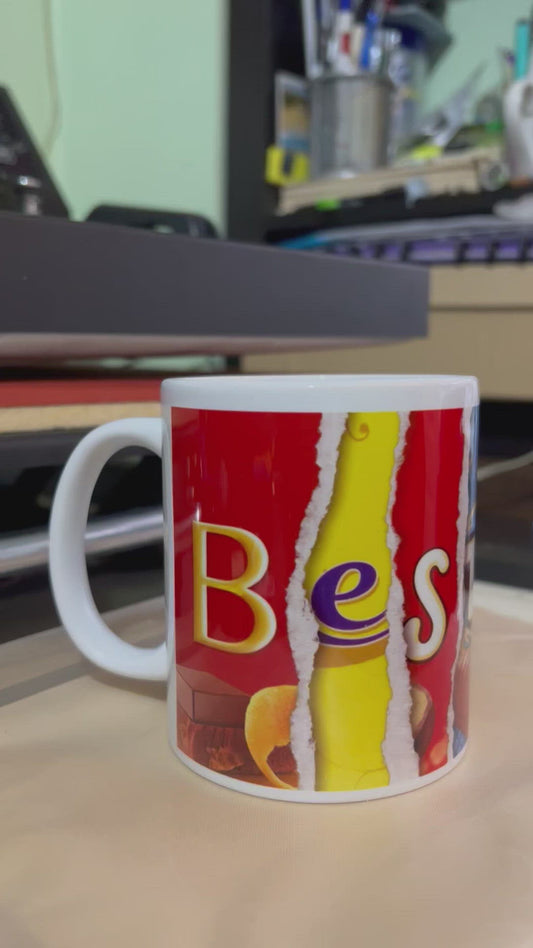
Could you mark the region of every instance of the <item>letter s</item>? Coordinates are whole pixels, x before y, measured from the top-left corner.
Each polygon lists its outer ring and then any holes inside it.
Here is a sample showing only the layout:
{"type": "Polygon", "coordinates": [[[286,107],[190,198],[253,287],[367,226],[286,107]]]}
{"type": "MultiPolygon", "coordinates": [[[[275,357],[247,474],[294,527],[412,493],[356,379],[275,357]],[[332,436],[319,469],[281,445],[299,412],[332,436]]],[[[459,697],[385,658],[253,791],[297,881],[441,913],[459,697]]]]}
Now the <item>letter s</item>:
{"type": "Polygon", "coordinates": [[[442,643],[446,631],[447,619],[443,604],[431,581],[431,571],[436,567],[442,575],[448,571],[450,563],[447,553],[441,549],[434,549],[425,553],[420,559],[415,569],[414,578],[415,591],[421,604],[426,611],[431,621],[432,629],[429,639],[425,642],[420,642],[421,620],[417,617],[410,618],[404,625],[404,634],[407,645],[407,656],[411,661],[420,662],[428,660],[437,652],[442,643]]]}

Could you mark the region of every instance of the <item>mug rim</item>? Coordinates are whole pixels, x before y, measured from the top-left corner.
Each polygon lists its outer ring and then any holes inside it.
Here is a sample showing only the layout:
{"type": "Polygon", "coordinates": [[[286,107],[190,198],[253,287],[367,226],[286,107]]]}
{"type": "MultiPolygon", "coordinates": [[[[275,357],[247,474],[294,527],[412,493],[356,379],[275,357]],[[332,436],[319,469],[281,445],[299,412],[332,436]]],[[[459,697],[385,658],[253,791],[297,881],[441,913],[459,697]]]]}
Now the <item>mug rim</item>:
{"type": "Polygon", "coordinates": [[[479,405],[478,380],[472,376],[416,374],[292,374],[282,375],[266,374],[262,375],[231,375],[193,376],[165,379],[161,387],[161,401],[164,406],[224,411],[291,412],[332,412],[432,410],[469,408],[479,405]]]}

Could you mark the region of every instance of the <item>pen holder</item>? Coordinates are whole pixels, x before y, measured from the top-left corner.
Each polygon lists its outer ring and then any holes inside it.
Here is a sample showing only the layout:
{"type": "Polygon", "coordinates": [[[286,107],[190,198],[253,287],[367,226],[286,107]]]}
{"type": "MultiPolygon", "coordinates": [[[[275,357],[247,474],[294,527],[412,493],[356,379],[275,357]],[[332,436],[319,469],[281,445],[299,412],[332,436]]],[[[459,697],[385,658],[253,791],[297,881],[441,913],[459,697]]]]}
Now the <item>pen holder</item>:
{"type": "Polygon", "coordinates": [[[383,76],[363,74],[351,76],[330,76],[318,78],[311,83],[311,169],[313,177],[350,174],[370,171],[388,164],[388,149],[390,132],[393,85],[389,79],[383,76]]]}

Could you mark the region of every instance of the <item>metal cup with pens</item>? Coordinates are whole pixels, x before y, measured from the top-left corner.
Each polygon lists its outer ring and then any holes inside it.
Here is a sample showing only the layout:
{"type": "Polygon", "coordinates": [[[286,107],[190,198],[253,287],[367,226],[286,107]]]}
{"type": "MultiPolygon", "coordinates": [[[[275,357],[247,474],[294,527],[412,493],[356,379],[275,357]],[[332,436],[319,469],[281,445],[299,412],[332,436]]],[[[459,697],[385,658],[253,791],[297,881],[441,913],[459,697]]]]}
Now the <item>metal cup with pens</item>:
{"type": "Polygon", "coordinates": [[[352,0],[325,0],[318,4],[320,22],[312,21],[314,14],[310,7],[306,24],[305,14],[307,3],[303,0],[304,34],[307,38],[306,60],[311,89],[311,177],[352,174],[370,171],[388,164],[394,86],[387,74],[390,53],[401,42],[398,31],[382,28],[381,23],[385,7],[384,0],[360,0],[354,21],[352,0]]]}
{"type": "Polygon", "coordinates": [[[392,82],[385,76],[361,73],[351,76],[324,76],[311,81],[311,173],[313,177],[333,175],[347,175],[369,171],[387,165],[393,86],[392,82]]]}

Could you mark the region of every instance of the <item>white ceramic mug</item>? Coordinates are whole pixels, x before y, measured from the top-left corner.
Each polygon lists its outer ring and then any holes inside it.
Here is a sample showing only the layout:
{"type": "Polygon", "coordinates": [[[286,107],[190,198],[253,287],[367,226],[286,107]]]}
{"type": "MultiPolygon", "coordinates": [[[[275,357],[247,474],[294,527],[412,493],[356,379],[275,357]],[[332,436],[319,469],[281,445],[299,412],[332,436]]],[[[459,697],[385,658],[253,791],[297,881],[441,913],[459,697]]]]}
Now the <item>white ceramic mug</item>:
{"type": "Polygon", "coordinates": [[[112,422],[89,433],[72,453],[58,485],[50,524],[50,572],[57,609],[72,640],[92,662],[112,672],[132,677],[167,680],[169,733],[172,750],[190,769],[228,788],[281,800],[330,802],[369,799],[413,790],[447,773],[463,756],[468,730],[469,590],[473,544],[478,391],[475,379],[449,376],[318,376],[208,377],[166,380],[162,386],[162,420],[134,419],[112,422]],[[101,469],[114,451],[137,444],[163,456],[167,630],[166,643],[152,649],[137,648],[118,639],[98,614],[88,587],[83,538],[91,494],[101,469]]]}

